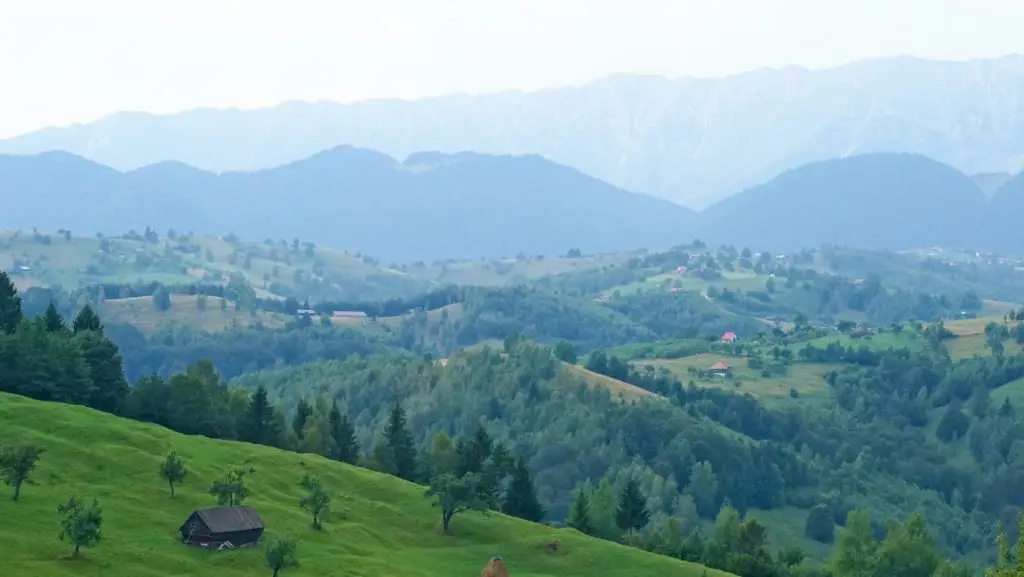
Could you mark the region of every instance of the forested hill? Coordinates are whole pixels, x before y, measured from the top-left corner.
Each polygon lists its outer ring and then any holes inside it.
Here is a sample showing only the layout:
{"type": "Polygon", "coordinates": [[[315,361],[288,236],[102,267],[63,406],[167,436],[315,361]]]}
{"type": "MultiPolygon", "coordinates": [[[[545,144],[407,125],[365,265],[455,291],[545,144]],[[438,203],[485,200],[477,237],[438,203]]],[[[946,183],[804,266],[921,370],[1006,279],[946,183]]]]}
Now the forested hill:
{"type": "Polygon", "coordinates": [[[905,249],[929,246],[989,248],[1011,248],[1024,251],[1024,236],[993,233],[992,228],[1001,224],[995,204],[990,209],[988,200],[974,181],[952,168],[922,156],[906,154],[871,154],[814,163],[789,171],[764,184],[738,194],[702,212],[699,236],[717,243],[766,246],[776,250],[789,251],[824,243],[875,249],[905,249]]]}
{"type": "Polygon", "coordinates": [[[666,251],[594,256],[575,251],[563,258],[452,262],[387,269],[409,284],[380,286],[378,300],[301,298],[306,274],[325,277],[338,267],[368,277],[384,272],[372,261],[295,241],[254,243],[148,231],[125,238],[82,239],[39,232],[3,239],[16,267],[2,292],[0,358],[4,390],[41,399],[83,404],[188,433],[253,442],[345,460],[441,488],[489,487],[494,474],[536,497],[516,497],[515,513],[750,577],[854,576],[922,558],[926,577],[963,577],[995,559],[996,523],[1012,528],[1023,506],[1013,489],[1021,477],[1019,407],[1024,397],[1024,341],[1021,264],[1009,257],[958,252],[898,253],[826,247],[783,254],[695,242],[666,251]],[[474,461],[451,472],[448,446],[461,456],[490,454],[495,470],[474,461]],[[481,280],[481,286],[431,286],[435,276],[481,280]],[[870,550],[860,570],[842,564],[854,546],[870,550]],[[335,440],[343,416],[355,438],[335,440]],[[394,436],[397,405],[408,435],[394,436]],[[625,503],[634,513],[620,519],[615,512],[625,503]],[[944,556],[966,563],[947,567],[944,556]]]}
{"type": "Polygon", "coordinates": [[[124,174],[67,153],[51,152],[29,157],[0,156],[0,195],[5,199],[0,224],[3,228],[52,230],[65,229],[113,234],[156,223],[183,231],[278,239],[299,237],[317,244],[343,247],[384,259],[404,261],[511,256],[519,253],[557,255],[573,249],[600,252],[640,248],[665,248],[679,243],[692,229],[693,213],[684,207],[652,197],[628,192],[537,156],[490,156],[467,153],[449,155],[426,153],[412,155],[403,163],[380,153],[343,146],[276,168],[249,173],[210,174],[178,163],[163,163],[124,174]]]}
{"type": "Polygon", "coordinates": [[[1022,196],[1020,178],[1008,180],[989,198],[974,179],[927,157],[910,154],[870,154],[810,163],[727,199],[699,213],[653,197],[628,192],[537,156],[492,156],[468,153],[417,152],[401,162],[377,152],[340,146],[285,166],[248,173],[209,173],[172,161],[123,173],[59,151],[26,157],[0,156],[0,192],[7,199],[0,226],[20,230],[66,230],[112,236],[160,223],[181,232],[274,240],[300,238],[315,245],[338,247],[393,262],[564,255],[571,251],[589,254],[644,249],[657,251],[701,237],[715,244],[746,245],[787,252],[824,243],[865,248],[902,250],[931,246],[1024,252],[1024,237],[1016,233],[1022,196]]]}

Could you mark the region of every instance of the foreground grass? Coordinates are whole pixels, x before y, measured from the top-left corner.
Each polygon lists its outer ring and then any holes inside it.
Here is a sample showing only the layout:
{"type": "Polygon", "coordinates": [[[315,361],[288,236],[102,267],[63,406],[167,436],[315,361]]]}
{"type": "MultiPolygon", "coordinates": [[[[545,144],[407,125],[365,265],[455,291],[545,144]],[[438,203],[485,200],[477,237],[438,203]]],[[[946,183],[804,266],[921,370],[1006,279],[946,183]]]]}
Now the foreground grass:
{"type": "MultiPolygon", "coordinates": [[[[704,576],[705,568],[579,535],[498,515],[465,514],[454,518],[452,537],[438,534],[438,513],[422,495],[422,488],[397,479],[310,455],[299,455],[259,446],[180,435],[163,428],[122,419],[83,408],[0,394],[0,439],[4,443],[33,441],[47,448],[20,501],[0,499],[0,561],[3,576],[130,576],[215,575],[225,577],[271,574],[265,567],[263,546],[227,552],[213,552],[182,546],[176,530],[193,509],[216,504],[204,489],[229,466],[250,465],[257,471],[251,478],[252,497],[246,502],[256,508],[266,523],[265,540],[290,535],[298,538],[301,567],[283,574],[379,577],[445,577],[478,575],[491,556],[500,554],[514,577],[633,576],[704,576]],[[78,560],[67,559],[72,547],[56,538],[60,530],[56,506],[73,495],[86,500],[98,499],[103,510],[103,541],[78,560]],[[311,530],[309,517],[296,506],[300,495],[296,482],[308,471],[319,475],[334,496],[334,514],[321,533],[311,530]],[[189,475],[173,500],[156,473],[161,457],[173,447],[187,462],[189,475]],[[559,539],[559,553],[546,553],[544,544],[559,539]]],[[[721,577],[727,574],[707,569],[707,575],[721,577]]]]}

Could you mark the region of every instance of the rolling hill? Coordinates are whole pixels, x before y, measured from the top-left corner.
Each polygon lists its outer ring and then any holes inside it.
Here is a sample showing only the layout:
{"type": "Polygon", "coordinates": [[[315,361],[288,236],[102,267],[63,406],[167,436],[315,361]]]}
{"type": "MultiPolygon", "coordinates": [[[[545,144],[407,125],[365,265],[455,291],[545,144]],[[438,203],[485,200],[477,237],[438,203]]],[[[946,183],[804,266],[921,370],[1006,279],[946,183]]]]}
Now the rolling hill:
{"type": "Polygon", "coordinates": [[[627,192],[537,156],[418,153],[401,162],[376,152],[343,146],[276,168],[247,173],[210,174],[179,163],[166,163],[123,173],[63,152],[0,157],[0,193],[6,201],[0,227],[28,229],[122,233],[148,225],[209,233],[232,233],[248,238],[295,238],[367,253],[383,259],[407,261],[508,256],[524,253],[553,256],[576,248],[588,253],[672,246],[690,237],[694,215],[688,209],[653,197],[627,192]]]}
{"type": "MultiPolygon", "coordinates": [[[[775,250],[792,251],[822,243],[877,249],[904,249],[928,246],[959,247],[989,244],[986,231],[991,225],[986,197],[970,178],[948,166],[923,156],[910,154],[867,154],[812,163],[787,172],[770,181],[729,198],[701,213],[700,238],[715,242],[761,246],[775,250]]],[[[1024,249],[1020,238],[1010,243],[1024,249]]]]}
{"type": "Polygon", "coordinates": [[[344,143],[403,157],[419,150],[474,151],[497,154],[537,153],[629,190],[655,194],[698,208],[808,162],[869,152],[913,152],[927,155],[970,173],[1019,171],[1024,150],[1024,119],[1017,113],[1024,84],[1024,55],[996,59],[948,62],[903,58],[863,61],[817,72],[800,68],[762,69],[722,78],[668,78],[620,74],[578,86],[523,93],[514,91],[477,96],[451,95],[414,101],[382,100],[342,104],[330,102],[289,102],[270,108],[249,111],[201,109],[165,116],[134,112],[119,113],[88,124],[42,130],[0,142],[0,153],[34,154],[59,148],[125,171],[171,159],[213,171],[262,169],[295,161],[344,143]]]}
{"type": "Polygon", "coordinates": [[[0,436],[7,442],[35,442],[47,448],[29,486],[24,487],[21,500],[4,504],[0,536],[4,544],[4,574],[11,577],[42,575],[152,576],[214,574],[225,576],[271,574],[264,564],[264,546],[215,553],[182,546],[176,530],[194,508],[215,505],[205,487],[232,466],[252,466],[256,472],[251,476],[252,504],[267,525],[265,540],[291,536],[298,540],[301,566],[282,575],[308,575],[433,577],[477,574],[493,555],[500,554],[515,577],[666,575],[727,577],[725,573],[583,536],[571,530],[558,530],[494,514],[486,516],[466,512],[452,522],[453,535],[442,536],[437,529],[438,513],[422,495],[423,488],[398,479],[313,456],[288,453],[266,447],[181,435],[157,426],[133,422],[82,408],[0,394],[0,436]],[[60,527],[55,507],[73,495],[86,500],[98,499],[103,512],[103,539],[96,548],[84,550],[84,559],[66,559],[72,548],[56,539],[60,527]],[[317,474],[334,495],[334,512],[321,533],[310,529],[307,514],[297,507],[300,478],[307,472],[317,474]],[[172,499],[156,472],[163,456],[173,448],[185,459],[189,474],[172,499]],[[557,553],[547,553],[545,543],[560,541],[557,553]]]}

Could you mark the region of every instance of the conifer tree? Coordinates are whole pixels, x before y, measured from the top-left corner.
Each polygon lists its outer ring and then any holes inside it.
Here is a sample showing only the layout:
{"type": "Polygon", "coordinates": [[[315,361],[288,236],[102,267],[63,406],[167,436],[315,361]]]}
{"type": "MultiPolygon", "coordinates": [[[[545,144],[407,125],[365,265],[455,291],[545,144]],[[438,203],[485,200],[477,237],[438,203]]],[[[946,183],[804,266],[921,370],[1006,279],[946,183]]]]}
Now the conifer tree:
{"type": "Polygon", "coordinates": [[[529,471],[524,459],[518,458],[515,463],[512,473],[510,482],[506,490],[502,511],[506,514],[535,522],[541,522],[546,512],[537,498],[529,471]]]}
{"type": "Polygon", "coordinates": [[[568,519],[566,521],[566,525],[584,534],[590,535],[594,535],[594,528],[590,518],[589,501],[589,493],[585,487],[579,486],[574,493],[568,519]]]}
{"type": "Polygon", "coordinates": [[[352,464],[358,463],[359,458],[359,447],[354,428],[347,416],[341,412],[336,402],[334,402],[328,415],[332,455],[335,460],[352,464]]]}
{"type": "Polygon", "coordinates": [[[386,447],[393,469],[392,473],[400,478],[408,480],[415,480],[417,471],[417,457],[413,439],[407,427],[405,411],[400,404],[396,404],[389,417],[384,433],[386,447]]]}
{"type": "Polygon", "coordinates": [[[116,344],[100,332],[91,330],[78,333],[74,339],[78,344],[85,362],[92,385],[87,403],[90,407],[110,413],[119,413],[130,391],[123,369],[123,359],[116,344]]]}
{"type": "Polygon", "coordinates": [[[312,406],[307,402],[305,398],[300,398],[297,405],[295,415],[293,419],[292,426],[294,432],[297,438],[301,440],[303,437],[305,428],[307,421],[313,412],[312,406]]]}
{"type": "Polygon", "coordinates": [[[0,271],[0,333],[4,333],[9,334],[14,332],[21,322],[22,318],[21,298],[18,296],[18,292],[7,273],[0,271]]]}
{"type": "Polygon", "coordinates": [[[98,332],[102,334],[103,330],[103,326],[100,319],[89,305],[85,305],[75,318],[72,325],[72,329],[75,334],[88,331],[98,332]]]}
{"type": "Polygon", "coordinates": [[[55,304],[51,301],[46,310],[43,316],[43,321],[46,331],[52,333],[59,333],[67,329],[66,323],[57,310],[55,304]]]}
{"type": "Polygon", "coordinates": [[[253,395],[245,416],[245,421],[242,426],[242,440],[253,443],[274,446],[278,444],[281,432],[278,427],[273,406],[268,399],[268,393],[265,387],[261,384],[253,395]]]}
{"type": "Polygon", "coordinates": [[[621,530],[626,532],[630,535],[646,526],[650,518],[650,513],[647,509],[646,498],[642,495],[638,483],[632,479],[627,482],[620,496],[619,503],[615,515],[616,524],[621,530]]]}

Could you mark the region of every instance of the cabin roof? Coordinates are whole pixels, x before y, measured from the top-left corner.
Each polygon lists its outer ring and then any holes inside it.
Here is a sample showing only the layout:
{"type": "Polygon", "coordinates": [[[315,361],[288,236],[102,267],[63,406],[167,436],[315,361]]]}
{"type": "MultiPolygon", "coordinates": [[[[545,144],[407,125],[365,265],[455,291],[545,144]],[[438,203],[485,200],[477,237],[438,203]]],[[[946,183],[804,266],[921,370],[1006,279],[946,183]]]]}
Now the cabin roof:
{"type": "Polygon", "coordinates": [[[198,509],[194,512],[213,533],[225,533],[258,529],[264,529],[264,523],[254,509],[248,506],[235,506],[233,507],[219,507],[198,509]]]}

